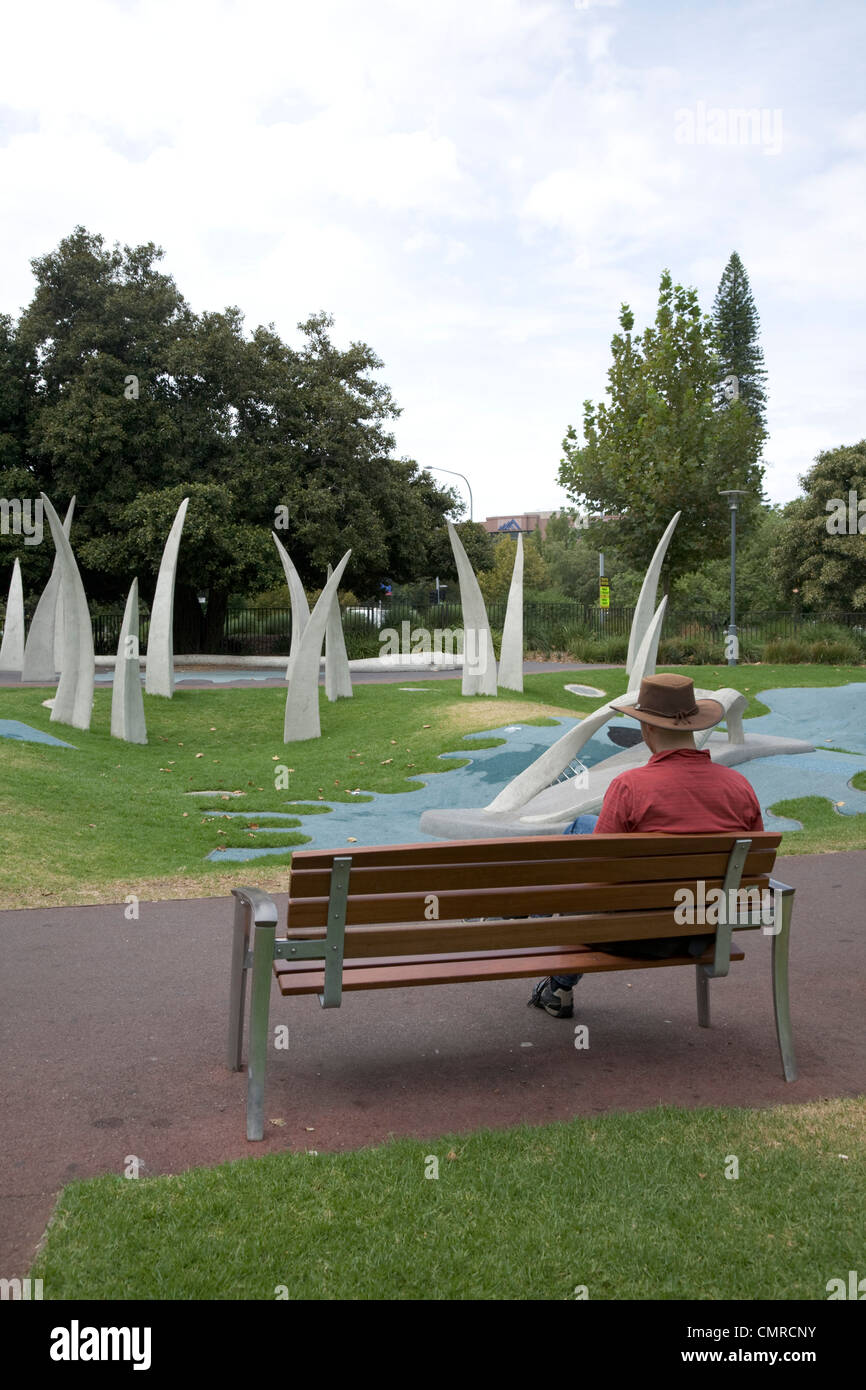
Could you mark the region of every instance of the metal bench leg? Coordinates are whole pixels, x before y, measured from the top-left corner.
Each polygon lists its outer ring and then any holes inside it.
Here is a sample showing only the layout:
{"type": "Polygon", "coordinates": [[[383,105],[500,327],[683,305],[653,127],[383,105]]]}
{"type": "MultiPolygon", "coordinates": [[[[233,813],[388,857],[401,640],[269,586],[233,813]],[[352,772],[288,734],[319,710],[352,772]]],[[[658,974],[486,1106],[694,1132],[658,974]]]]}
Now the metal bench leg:
{"type": "Polygon", "coordinates": [[[772,953],[773,995],[777,1036],[784,1076],[787,1082],[795,1081],[798,1075],[793,1040],[790,1015],[788,973],[789,940],[794,890],[773,881],[777,904],[781,895],[781,929],[773,936],[772,953]]]}
{"type": "Polygon", "coordinates": [[[228,1065],[231,1070],[238,1071],[242,1069],[242,1051],[246,988],[246,957],[248,948],[251,913],[251,905],[236,895],[234,915],[231,966],[231,977],[229,1010],[228,1065]]]}
{"type": "Polygon", "coordinates": [[[249,1035],[249,1053],[247,1087],[247,1139],[262,1140],[264,1130],[264,1087],[267,1056],[269,1009],[276,929],[274,922],[256,923],[254,936],[249,1035]]]}
{"type": "Polygon", "coordinates": [[[698,1025],[707,1029],[711,1026],[710,1013],[709,978],[703,965],[697,965],[696,971],[697,1005],[698,1025]]]}

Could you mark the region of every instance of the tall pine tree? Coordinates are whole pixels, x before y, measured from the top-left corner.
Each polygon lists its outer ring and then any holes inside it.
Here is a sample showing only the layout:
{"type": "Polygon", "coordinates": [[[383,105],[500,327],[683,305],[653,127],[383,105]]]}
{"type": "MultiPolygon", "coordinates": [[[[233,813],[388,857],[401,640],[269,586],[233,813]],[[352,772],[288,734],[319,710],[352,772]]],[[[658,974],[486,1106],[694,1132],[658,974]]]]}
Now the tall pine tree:
{"type": "MultiPolygon", "coordinates": [[[[766,417],[766,374],[762,352],[758,340],[760,324],[745,268],[737,252],[732,252],[721,279],[714,303],[712,318],[717,335],[722,379],[730,375],[736,376],[738,384],[738,398],[749,408],[765,435],[766,417]]],[[[721,405],[727,399],[720,381],[717,391],[717,404],[721,405]]]]}

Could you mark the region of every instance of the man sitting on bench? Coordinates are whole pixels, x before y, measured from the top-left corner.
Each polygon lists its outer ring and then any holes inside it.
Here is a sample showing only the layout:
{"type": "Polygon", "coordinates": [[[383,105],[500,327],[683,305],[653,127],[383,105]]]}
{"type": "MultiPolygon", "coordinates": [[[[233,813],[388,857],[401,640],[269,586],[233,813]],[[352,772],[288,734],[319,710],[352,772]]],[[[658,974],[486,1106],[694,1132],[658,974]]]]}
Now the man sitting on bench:
{"type": "MultiPolygon", "coordinates": [[[[719,723],[725,714],[719,701],[695,700],[693,680],[674,674],[660,674],[642,679],[637,705],[613,708],[640,721],[642,737],[653,754],[644,766],[622,772],[608,787],[599,817],[579,816],[565,832],[570,834],[659,832],[669,834],[691,834],[764,830],[759,803],[749,782],[736,770],[714,762],[708,749],[696,749],[693,734],[719,723]]],[[[660,959],[687,951],[696,957],[703,953],[713,936],[604,943],[595,948],[607,953],[660,959]]],[[[528,1003],[559,1019],[573,1017],[573,986],[583,977],[577,974],[548,977],[537,984],[528,1003]]]]}

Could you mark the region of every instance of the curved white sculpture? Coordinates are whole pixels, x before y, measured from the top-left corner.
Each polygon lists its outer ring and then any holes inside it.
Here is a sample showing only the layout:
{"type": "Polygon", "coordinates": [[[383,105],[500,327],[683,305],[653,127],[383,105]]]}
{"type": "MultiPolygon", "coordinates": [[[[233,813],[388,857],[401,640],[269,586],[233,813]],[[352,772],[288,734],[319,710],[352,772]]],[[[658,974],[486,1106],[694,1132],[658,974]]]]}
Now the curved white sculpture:
{"type": "Polygon", "coordinates": [[[111,735],[130,743],[144,744],[148,742],[146,729],[140,673],[139,645],[138,640],[139,624],[138,581],[135,577],[129,591],[119,638],[114,673],[111,713],[111,735]]]}
{"type": "Polygon", "coordinates": [[[168,536],[161,561],[151,612],[148,639],[146,669],[146,693],[172,698],[174,686],[173,639],[173,612],[176,574],[179,546],[189,499],[184,498],[178,509],[168,536]]]}
{"type": "MultiPolygon", "coordinates": [[[[340,609],[338,591],[334,590],[326,627],[325,644],[325,687],[326,697],[331,703],[341,698],[352,698],[353,694],[350,670],[347,656],[340,609]]],[[[332,568],[329,563],[327,574],[329,580],[332,576],[332,568]]]]}
{"type": "Polygon", "coordinates": [[[523,584],[524,562],[522,532],[517,537],[515,557],[507,605],[501,645],[498,678],[498,685],[503,688],[523,692],[523,584]]]}
{"type": "MultiPolygon", "coordinates": [[[[612,701],[607,701],[559,739],[534,762],[505,787],[486,809],[490,813],[516,812],[552,784],[563,771],[572,763],[588,740],[616,714],[612,701]]],[[[654,660],[668,599],[664,597],[647,631],[636,658],[634,688],[625,695],[614,700],[616,704],[633,703],[639,698],[640,681],[647,675],[653,674],[655,669],[654,660]]]]}
{"type": "MultiPolygon", "coordinates": [[[[626,768],[645,765],[651,755],[648,746],[642,743],[609,758],[589,769],[585,785],[579,785],[576,777],[543,790],[532,804],[524,804],[519,813],[520,820],[528,826],[553,825],[571,821],[581,814],[599,811],[609,783],[626,768]]],[[[715,760],[731,765],[747,759],[745,741],[738,745],[733,739],[720,735],[710,749],[715,760]]],[[[695,698],[716,700],[722,705],[725,718],[733,706],[735,721],[748,701],[737,691],[726,689],[712,692],[695,689],[695,698]]],[[[695,736],[695,747],[709,746],[715,726],[695,736]]],[[[639,697],[639,687],[618,699],[617,704],[633,704],[639,697]]],[[[779,751],[797,751],[780,748],[779,751]]]]}
{"type": "MultiPolygon", "coordinates": [[[[53,681],[62,668],[63,629],[61,604],[62,570],[60,555],[56,553],[50,576],[41,596],[30,624],[26,642],[22,670],[22,681],[53,681]]],[[[64,535],[69,539],[76,499],[73,495],[69,504],[63,524],[64,535]]]]}
{"type": "Polygon", "coordinates": [[[681,515],[678,510],[668,525],[658,545],[648,568],[633,615],[626,665],[626,670],[630,685],[638,685],[640,682],[631,679],[638,652],[650,622],[655,605],[659,577],[669,543],[681,515]]]}
{"type": "Polygon", "coordinates": [[[23,665],[25,648],[25,624],[23,598],[23,589],[19,559],[15,557],[11,581],[7,599],[2,641],[0,641],[0,670],[21,674],[23,665]]]}
{"type": "Polygon", "coordinates": [[[477,579],[453,524],[449,521],[447,526],[459,578],[464,634],[464,660],[461,692],[464,696],[481,694],[497,696],[496,662],[486,609],[477,579]]]}
{"type": "Polygon", "coordinates": [[[310,610],[304,589],[297,571],[286,550],[276,533],[271,531],[283,569],[289,591],[291,612],[291,639],[290,652],[286,672],[286,681],[291,679],[293,665],[302,636],[310,617],[310,610]]]}
{"type": "Polygon", "coordinates": [[[61,558],[62,588],[64,600],[64,647],[61,673],[50,718],[52,722],[61,722],[83,730],[89,729],[92,711],[95,662],[91,621],[84,588],[69,540],[49,499],[42,492],[41,497],[56,549],[61,558]]]}
{"type": "MultiPolygon", "coordinates": [[[[54,669],[59,674],[62,670],[65,626],[64,615],[64,599],[62,581],[58,586],[56,607],[54,617],[53,657],[55,665],[54,669]]],[[[70,501],[64,521],[64,532],[71,541],[71,526],[77,497],[73,496],[70,501]]]]}
{"type": "Polygon", "coordinates": [[[318,684],[322,646],[333,599],[351,554],[348,550],[329,579],[321,593],[303,633],[295,659],[287,696],[284,725],[284,742],[300,741],[320,737],[321,731],[319,712],[318,684]]]}

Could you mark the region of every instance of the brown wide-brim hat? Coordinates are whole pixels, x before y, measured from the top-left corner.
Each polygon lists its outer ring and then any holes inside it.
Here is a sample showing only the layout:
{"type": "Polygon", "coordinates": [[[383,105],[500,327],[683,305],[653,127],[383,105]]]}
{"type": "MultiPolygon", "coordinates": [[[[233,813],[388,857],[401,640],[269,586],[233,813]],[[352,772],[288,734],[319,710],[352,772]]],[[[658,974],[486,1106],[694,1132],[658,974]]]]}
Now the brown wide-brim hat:
{"type": "Polygon", "coordinates": [[[611,706],[618,712],[655,727],[679,730],[706,730],[725,718],[724,706],[718,701],[709,699],[695,700],[694,683],[690,678],[674,674],[661,674],[647,677],[641,681],[638,703],[627,706],[611,706]]]}

